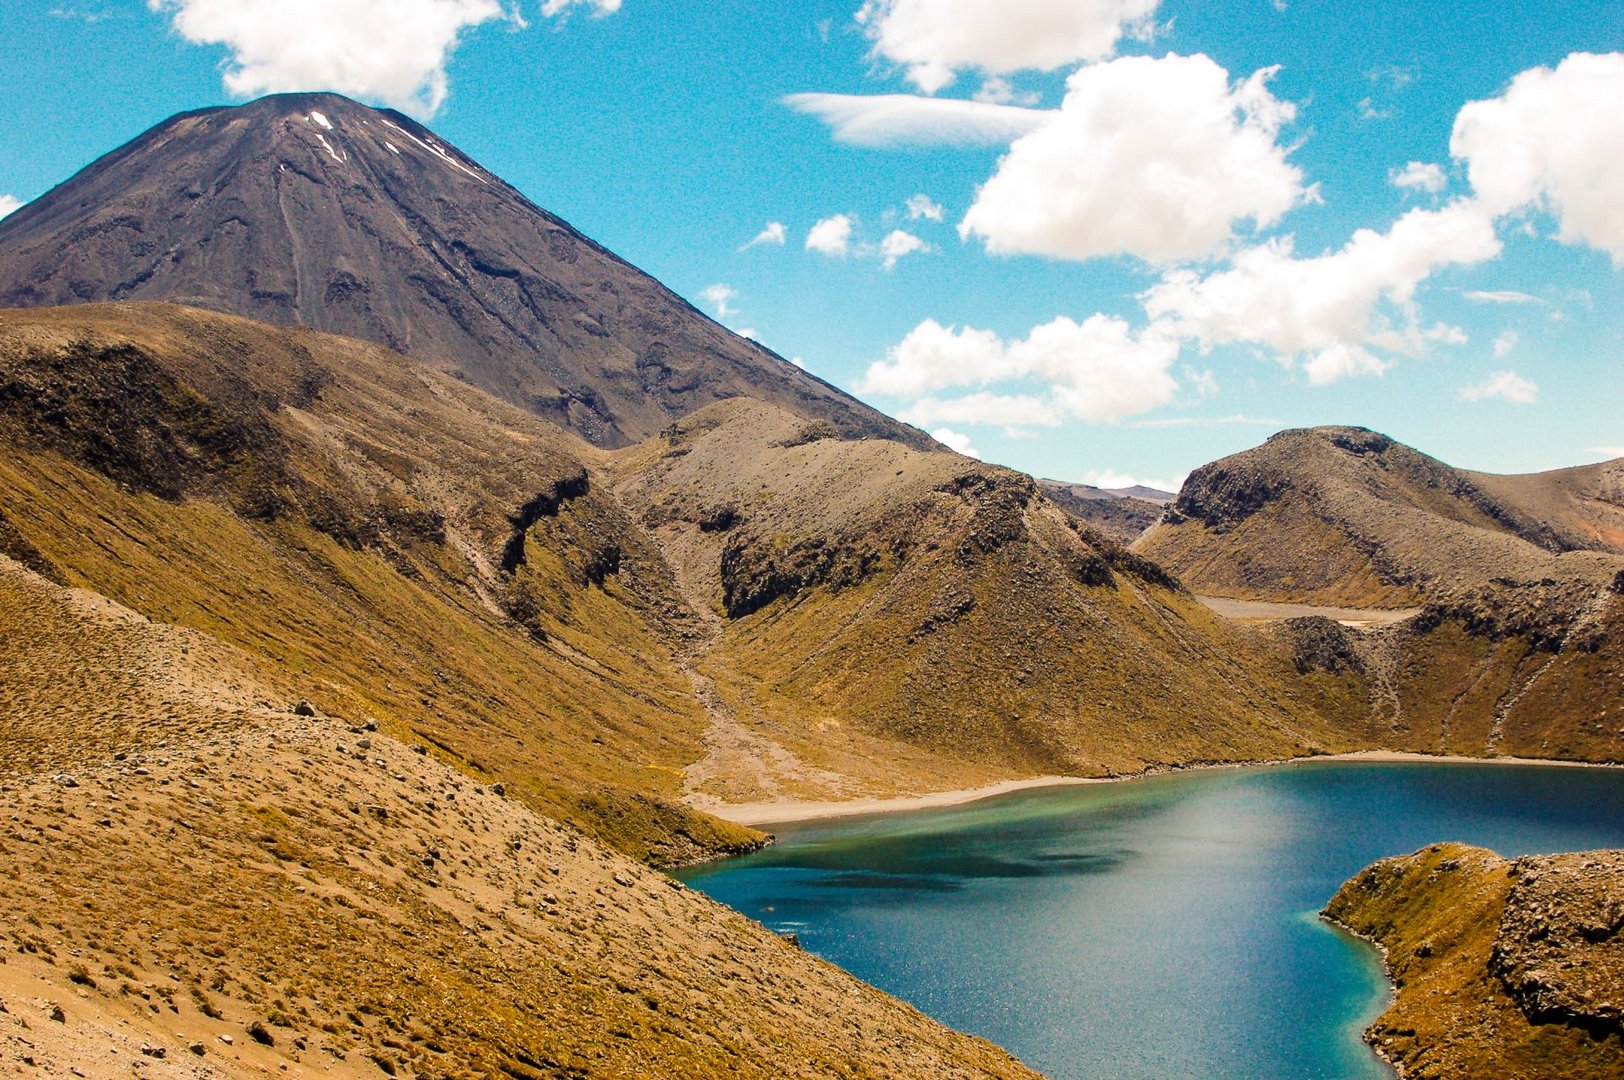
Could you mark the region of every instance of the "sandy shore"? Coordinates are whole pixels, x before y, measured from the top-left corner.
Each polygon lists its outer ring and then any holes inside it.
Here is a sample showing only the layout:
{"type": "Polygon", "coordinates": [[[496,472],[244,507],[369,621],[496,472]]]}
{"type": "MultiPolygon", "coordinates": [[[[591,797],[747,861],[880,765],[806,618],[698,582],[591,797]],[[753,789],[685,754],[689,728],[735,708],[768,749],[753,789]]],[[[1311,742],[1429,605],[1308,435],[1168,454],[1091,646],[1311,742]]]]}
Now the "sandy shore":
{"type": "Polygon", "coordinates": [[[913,811],[957,806],[1024,790],[1048,787],[1126,782],[1176,772],[1263,767],[1317,762],[1440,763],[1556,766],[1584,768],[1614,768],[1620,766],[1573,761],[1511,757],[1480,758],[1461,755],[1442,755],[1398,751],[1370,750],[1331,755],[1318,755],[1298,758],[1195,766],[1108,778],[1046,776],[1004,781],[980,787],[945,791],[925,795],[831,801],[789,801],[742,803],[697,802],[695,808],[736,823],[757,827],[852,816],[913,811]]]}

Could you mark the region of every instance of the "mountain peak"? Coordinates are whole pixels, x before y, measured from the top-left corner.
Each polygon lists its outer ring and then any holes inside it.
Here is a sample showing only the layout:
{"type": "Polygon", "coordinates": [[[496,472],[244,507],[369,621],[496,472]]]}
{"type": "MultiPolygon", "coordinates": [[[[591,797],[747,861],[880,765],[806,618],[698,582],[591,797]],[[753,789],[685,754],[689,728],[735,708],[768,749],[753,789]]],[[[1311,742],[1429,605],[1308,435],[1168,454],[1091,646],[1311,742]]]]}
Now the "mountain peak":
{"type": "Polygon", "coordinates": [[[890,419],[718,324],[651,278],[541,208],[432,130],[393,110],[375,109],[334,93],[298,93],[178,114],[92,164],[0,223],[0,307],[32,307],[114,300],[168,301],[369,340],[418,358],[610,448],[647,438],[707,403],[735,396],[757,397],[832,423],[842,435],[892,438],[921,448],[935,445],[924,433],[890,419]]]}

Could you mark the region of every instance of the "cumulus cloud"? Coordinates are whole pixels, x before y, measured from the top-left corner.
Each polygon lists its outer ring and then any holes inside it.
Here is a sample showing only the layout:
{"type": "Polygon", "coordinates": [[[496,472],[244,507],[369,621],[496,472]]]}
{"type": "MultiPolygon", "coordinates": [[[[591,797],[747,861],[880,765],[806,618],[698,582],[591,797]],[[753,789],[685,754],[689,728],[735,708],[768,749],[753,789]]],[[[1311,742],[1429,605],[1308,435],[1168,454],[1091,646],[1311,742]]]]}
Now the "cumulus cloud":
{"type": "Polygon", "coordinates": [[[829,126],[835,139],[842,143],[879,148],[914,146],[1001,146],[1042,126],[1055,116],[1054,111],[962,100],[938,99],[905,94],[855,95],[825,93],[802,93],[785,96],[781,102],[798,111],[815,116],[829,126]]]}
{"type": "Polygon", "coordinates": [[[1514,404],[1531,405],[1537,401],[1538,388],[1536,384],[1510,370],[1493,372],[1482,382],[1465,387],[1459,393],[1464,400],[1475,402],[1496,398],[1500,398],[1514,404]]]}
{"type": "Polygon", "coordinates": [[[944,326],[931,318],[923,321],[866,372],[858,387],[862,392],[913,400],[901,414],[913,423],[990,423],[1008,426],[1053,426],[1067,419],[1109,421],[1143,413],[1169,401],[1178,387],[1170,371],[1179,351],[1178,342],[1154,327],[1136,334],[1124,320],[1098,313],[1079,323],[1063,316],[1033,329],[1024,339],[1007,343],[990,330],[944,326]],[[1012,384],[1005,393],[983,389],[951,398],[940,397],[941,391],[1012,384]]]}
{"type": "Polygon", "coordinates": [[[1361,346],[1344,343],[1335,343],[1311,355],[1304,361],[1303,368],[1310,384],[1314,386],[1325,386],[1349,377],[1364,375],[1380,377],[1389,369],[1391,363],[1373,354],[1361,346]]]}
{"type": "Polygon", "coordinates": [[[738,249],[742,251],[761,245],[778,246],[784,246],[787,240],[787,227],[783,222],[772,221],[767,223],[757,235],[738,249]]]}
{"type": "Polygon", "coordinates": [[[980,391],[953,398],[925,397],[898,411],[898,417],[906,422],[924,427],[942,423],[985,424],[1016,430],[1037,426],[1052,427],[1062,423],[1062,417],[1052,404],[1037,395],[1027,394],[1010,395],[980,391]]]}
{"type": "Polygon", "coordinates": [[[1077,61],[1094,61],[1113,55],[1119,39],[1149,22],[1159,0],[866,0],[856,17],[874,43],[874,54],[904,66],[908,79],[926,93],[935,93],[954,81],[956,71],[972,69],[994,74],[1005,74],[1024,69],[1052,70],[1077,61]]]}
{"type": "Polygon", "coordinates": [[[912,196],[907,200],[906,209],[908,218],[913,221],[924,220],[939,223],[943,221],[945,213],[944,208],[923,192],[912,196]]]}
{"type": "Polygon", "coordinates": [[[1414,294],[1421,283],[1441,266],[1477,263],[1497,255],[1501,247],[1490,220],[1469,200],[1458,200],[1436,210],[1416,209],[1405,214],[1385,234],[1361,228],[1343,248],[1315,257],[1297,258],[1289,236],[1237,252],[1228,268],[1203,275],[1188,269],[1173,270],[1140,297],[1151,318],[1166,321],[1175,332],[1205,345],[1246,344],[1264,346],[1288,363],[1301,357],[1310,382],[1318,386],[1353,375],[1380,374],[1388,364],[1369,350],[1373,347],[1414,354],[1422,351],[1429,340],[1463,341],[1457,328],[1440,325],[1425,331],[1418,324],[1414,294]]]}
{"type": "Polygon", "coordinates": [[[845,214],[838,214],[817,221],[809,231],[805,244],[806,250],[815,251],[833,257],[843,257],[849,253],[853,226],[851,218],[845,214]]]}
{"type": "Polygon", "coordinates": [[[1401,169],[1393,169],[1389,176],[1390,181],[1395,187],[1418,190],[1430,193],[1439,193],[1447,184],[1447,177],[1443,169],[1437,164],[1412,161],[1401,169]]]}
{"type": "MultiPolygon", "coordinates": [[[[146,0],[153,11],[168,15],[177,34],[193,44],[224,46],[231,57],[222,70],[227,91],[240,97],[291,91],[329,90],[384,103],[424,115],[432,115],[447,97],[447,61],[466,30],[510,15],[499,0],[146,0]]],[[[545,0],[541,13],[553,17],[580,6],[605,15],[618,9],[621,0],[545,0]]]]}
{"type": "Polygon", "coordinates": [[[947,427],[940,427],[930,433],[935,440],[959,454],[970,457],[980,459],[982,455],[974,445],[968,435],[947,427]]]}
{"type": "Polygon", "coordinates": [[[9,194],[0,194],[0,219],[4,218],[24,205],[23,201],[9,194]]]}
{"type": "Polygon", "coordinates": [[[732,300],[738,297],[736,290],[725,284],[717,283],[706,287],[700,293],[700,297],[706,302],[712,306],[718,319],[726,319],[737,313],[735,309],[730,306],[732,300]]]}
{"type": "Polygon", "coordinates": [[[1067,93],[1057,116],[1015,142],[960,224],[962,235],[982,237],[989,252],[1038,254],[1074,259],[1129,253],[1159,263],[1219,254],[1232,242],[1235,223],[1249,219],[1259,227],[1272,225],[1307,195],[1301,171],[1286,160],[1287,150],[1275,141],[1281,126],[1294,117],[1294,107],[1273,97],[1266,86],[1275,69],[1265,69],[1237,83],[1209,57],[1170,55],[1162,58],[1130,57],[1081,68],[1068,79],[1067,93]]]}
{"type": "Polygon", "coordinates": [[[1498,359],[1502,359],[1515,349],[1520,340],[1518,333],[1514,330],[1508,329],[1500,333],[1495,339],[1492,346],[1493,355],[1498,359]]]}
{"type": "Polygon", "coordinates": [[[883,260],[884,270],[892,270],[900,259],[910,254],[929,251],[931,247],[917,236],[900,229],[891,231],[879,244],[879,253],[883,260]]]}
{"type": "Polygon", "coordinates": [[[1465,162],[1472,187],[1487,211],[1500,216],[1532,204],[1551,211],[1559,223],[1559,238],[1568,243],[1584,243],[1610,254],[1616,264],[1624,264],[1624,202],[1618,198],[1618,178],[1624,174],[1624,111],[1615,106],[1624,99],[1624,53],[1580,54],[1570,55],[1554,68],[1534,68],[1518,74],[1500,97],[1469,103],[1458,112],[1450,143],[1451,154],[1465,162]]]}

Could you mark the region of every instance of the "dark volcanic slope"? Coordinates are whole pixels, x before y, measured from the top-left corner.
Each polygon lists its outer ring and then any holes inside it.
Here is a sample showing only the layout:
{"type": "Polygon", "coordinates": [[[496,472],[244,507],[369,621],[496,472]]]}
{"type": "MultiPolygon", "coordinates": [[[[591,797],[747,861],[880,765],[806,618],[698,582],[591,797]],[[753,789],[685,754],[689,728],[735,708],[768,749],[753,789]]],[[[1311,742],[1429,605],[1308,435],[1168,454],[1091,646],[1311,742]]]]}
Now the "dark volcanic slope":
{"type": "Polygon", "coordinates": [[[501,397],[567,426],[601,446],[619,446],[653,435],[673,420],[724,397],[752,396],[834,424],[847,433],[883,436],[928,449],[929,437],[878,413],[709,319],[653,279],[595,244],[409,118],[328,94],[270,96],[243,106],[184,113],[157,126],[0,223],[0,307],[35,307],[110,300],[165,300],[371,340],[444,368],[501,397]]]}

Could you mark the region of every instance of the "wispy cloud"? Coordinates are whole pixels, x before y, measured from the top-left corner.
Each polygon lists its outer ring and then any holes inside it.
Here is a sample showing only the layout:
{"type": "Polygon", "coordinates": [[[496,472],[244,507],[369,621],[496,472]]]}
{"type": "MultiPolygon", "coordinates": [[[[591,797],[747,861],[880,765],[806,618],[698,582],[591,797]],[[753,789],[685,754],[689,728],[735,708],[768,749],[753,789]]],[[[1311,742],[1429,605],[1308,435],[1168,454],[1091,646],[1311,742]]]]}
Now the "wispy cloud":
{"type": "Polygon", "coordinates": [[[1275,418],[1250,417],[1240,412],[1230,416],[1218,417],[1178,417],[1151,419],[1135,421],[1125,426],[1144,429],[1207,428],[1230,426],[1252,426],[1279,429],[1287,426],[1286,421],[1275,418]]]}
{"type": "Polygon", "coordinates": [[[1499,398],[1514,404],[1531,405],[1537,401],[1538,389],[1536,384],[1513,371],[1507,370],[1492,373],[1481,382],[1462,388],[1460,395],[1462,399],[1473,402],[1499,398]]]}
{"type": "Polygon", "coordinates": [[[718,283],[706,287],[699,294],[702,299],[712,306],[719,320],[725,320],[738,313],[731,305],[731,301],[737,298],[737,291],[726,284],[718,283]]]}
{"type": "Polygon", "coordinates": [[[787,228],[783,222],[771,221],[751,240],[740,246],[739,251],[743,251],[758,246],[766,245],[771,246],[784,246],[787,239],[787,228]]]}
{"type": "Polygon", "coordinates": [[[1537,304],[1546,303],[1542,299],[1528,293],[1512,290],[1470,290],[1462,293],[1465,298],[1475,302],[1501,304],[1537,304]]]}

